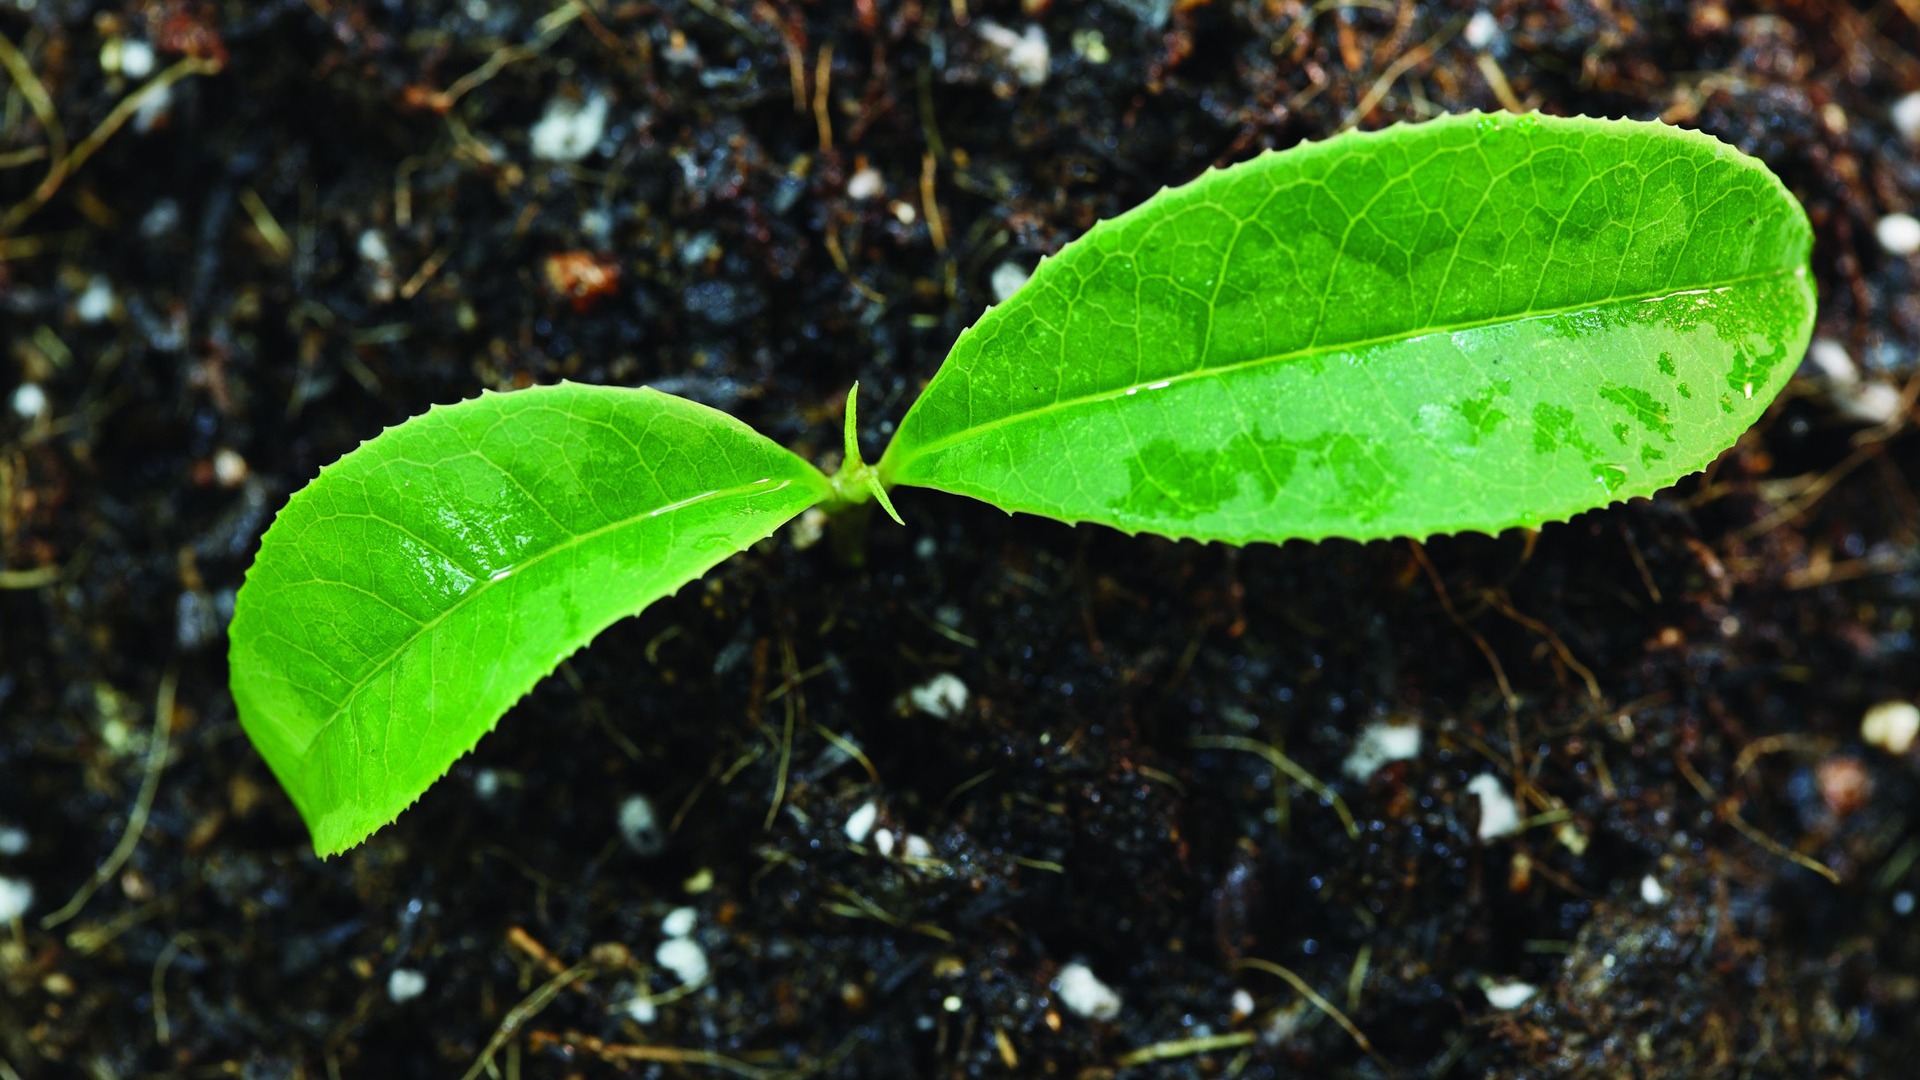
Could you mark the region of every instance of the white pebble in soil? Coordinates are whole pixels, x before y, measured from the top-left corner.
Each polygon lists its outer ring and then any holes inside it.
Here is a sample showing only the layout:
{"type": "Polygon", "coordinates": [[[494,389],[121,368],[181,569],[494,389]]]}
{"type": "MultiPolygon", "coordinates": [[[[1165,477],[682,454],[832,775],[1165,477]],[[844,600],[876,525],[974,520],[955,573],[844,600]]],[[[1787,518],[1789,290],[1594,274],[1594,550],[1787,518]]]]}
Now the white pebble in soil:
{"type": "Polygon", "coordinates": [[[1900,391],[1890,383],[1875,377],[1865,377],[1843,344],[1830,338],[1817,338],[1809,344],[1807,362],[1819,370],[1826,380],[1824,386],[1834,406],[1847,418],[1868,425],[1884,425],[1899,415],[1903,403],[1900,391]]]}
{"type": "Polygon", "coordinates": [[[216,450],[212,460],[212,466],[215,479],[220,486],[226,488],[236,487],[246,479],[249,471],[248,464],[242,456],[232,449],[223,447],[216,450]]]}
{"type": "Polygon", "coordinates": [[[698,912],[693,906],[683,906],[672,910],[663,918],[661,926],[663,935],[670,939],[685,938],[691,935],[697,924],[698,912]]]}
{"type": "Polygon", "coordinates": [[[941,673],[909,691],[909,698],[914,707],[939,719],[952,719],[960,715],[965,709],[969,700],[969,692],[964,682],[950,673],[941,673]]]}
{"type": "Polygon", "coordinates": [[[1390,763],[1417,758],[1423,742],[1422,730],[1416,725],[1375,722],[1364,728],[1343,764],[1343,772],[1354,781],[1365,781],[1381,768],[1390,763]]]}
{"type": "Polygon", "coordinates": [[[653,1001],[645,997],[635,997],[624,1004],[624,1012],[628,1018],[641,1025],[649,1025],[657,1019],[658,1011],[653,1001]]]}
{"type": "Polygon", "coordinates": [[[1480,803],[1480,819],[1477,835],[1480,840],[1487,841],[1511,835],[1519,831],[1520,821],[1518,807],[1500,780],[1491,774],[1483,773],[1471,779],[1466,786],[1468,792],[1476,796],[1480,803]]]}
{"type": "Polygon", "coordinates": [[[484,801],[492,800],[499,794],[501,787],[500,775],[495,769],[485,768],[477,771],[473,777],[473,786],[475,794],[484,801]]]}
{"type": "Polygon", "coordinates": [[[1463,38],[1468,46],[1476,50],[1485,50],[1499,39],[1501,29],[1497,18],[1485,10],[1474,13],[1463,31],[1463,38]]]}
{"type": "Polygon", "coordinates": [[[916,834],[908,834],[902,844],[904,858],[915,860],[932,860],[934,856],[934,851],[929,841],[925,838],[916,834]]]}
{"type": "Polygon", "coordinates": [[[16,415],[26,420],[35,420],[46,414],[48,406],[47,396],[38,384],[27,382],[17,387],[11,398],[11,406],[16,415]]]}
{"type": "Polygon", "coordinates": [[[1517,1009],[1525,1004],[1538,994],[1538,988],[1530,984],[1518,981],[1502,982],[1487,981],[1482,984],[1482,990],[1489,1004],[1496,1009],[1507,1010],[1517,1009]]]}
{"type": "Polygon", "coordinates": [[[661,967],[674,974],[682,984],[698,984],[705,981],[710,971],[708,960],[705,952],[700,945],[687,938],[676,937],[663,941],[655,951],[655,960],[661,967]]]}
{"type": "Polygon", "coordinates": [[[852,843],[863,844],[871,834],[878,818],[879,809],[876,803],[868,801],[850,813],[844,827],[845,834],[852,843]]]}
{"type": "Polygon", "coordinates": [[[15,826],[0,825],[0,857],[12,857],[24,854],[29,846],[29,835],[25,830],[15,826]]]}
{"type": "Polygon", "coordinates": [[[21,917],[31,908],[34,892],[32,885],[24,880],[8,877],[0,876],[0,924],[5,924],[21,917]]]}
{"type": "Polygon", "coordinates": [[[1835,405],[1844,416],[1858,423],[1873,426],[1885,425],[1900,415],[1904,402],[1901,391],[1893,385],[1876,379],[1849,386],[1836,387],[1833,397],[1835,405]]]}
{"type": "Polygon", "coordinates": [[[883,178],[877,170],[869,166],[859,170],[848,180],[846,192],[848,197],[857,201],[867,201],[878,197],[884,193],[885,187],[883,178]]]}
{"type": "Polygon", "coordinates": [[[815,506],[803,512],[794,521],[789,528],[789,539],[795,551],[804,551],[811,548],[824,538],[828,523],[825,513],[815,506]]]}
{"type": "Polygon", "coordinates": [[[1641,899],[1650,906],[1661,906],[1666,904],[1669,898],[1669,894],[1656,877],[1650,873],[1643,877],[1639,887],[1641,899]]]}
{"type": "Polygon", "coordinates": [[[1837,382],[1858,382],[1859,370],[1845,346],[1837,340],[1826,337],[1817,337],[1811,341],[1808,348],[1807,359],[1824,376],[1837,382]]]}
{"type": "Polygon", "coordinates": [[[608,98],[599,92],[592,92],[579,102],[561,96],[552,99],[530,133],[531,152],[536,159],[558,162],[575,162],[583,159],[593,152],[603,136],[610,105],[608,98]]]}
{"type": "Polygon", "coordinates": [[[1063,967],[1051,985],[1062,1006],[1076,1015],[1099,1021],[1110,1021],[1119,1015],[1123,1003],[1119,994],[1102,981],[1084,964],[1076,961],[1063,967]]]}
{"type": "Polygon", "coordinates": [[[1907,94],[1896,100],[1890,111],[1894,126],[1903,139],[1910,143],[1920,143],[1920,92],[1907,94]]]}
{"type": "Polygon", "coordinates": [[[1861,736],[1864,741],[1894,755],[1904,755],[1914,744],[1920,733],[1920,706],[1904,701],[1887,701],[1875,705],[1867,710],[1861,722],[1861,736]]]}
{"type": "Polygon", "coordinates": [[[120,43],[118,63],[120,73],[130,79],[140,80],[145,78],[153,72],[156,62],[155,50],[149,43],[136,39],[126,39],[120,43]]]}
{"type": "Polygon", "coordinates": [[[396,968],[389,976],[387,982],[387,995],[394,1004],[403,1004],[421,996],[427,988],[427,979],[422,972],[409,968],[396,968]]]}
{"type": "Polygon", "coordinates": [[[360,235],[356,245],[358,254],[363,261],[377,266],[391,262],[391,252],[384,234],[376,229],[366,229],[360,235]]]}
{"type": "Polygon", "coordinates": [[[1897,256],[1908,256],[1920,251],[1920,221],[1910,215],[1895,213],[1881,218],[1875,225],[1875,236],[1882,248],[1890,254],[1897,256]]]}
{"type": "Polygon", "coordinates": [[[1023,35],[989,20],[982,20],[978,25],[978,33],[983,40],[1025,87],[1034,88],[1044,85],[1048,77],[1051,57],[1050,47],[1044,34],[1037,25],[1029,25],[1023,35]]]}
{"type": "Polygon", "coordinates": [[[990,287],[997,303],[1003,303],[1016,293],[1031,277],[1031,272],[1016,262],[1010,260],[1000,263],[993,271],[990,278],[990,287]]]}
{"type": "Polygon", "coordinates": [[[104,276],[94,275],[75,302],[75,314],[83,323],[96,324],[108,319],[114,310],[115,296],[110,284],[104,276]]]}
{"type": "Polygon", "coordinates": [[[626,799],[618,810],[618,830],[629,848],[639,855],[649,857],[660,854],[666,847],[666,837],[653,804],[646,796],[637,794],[626,799]]]}

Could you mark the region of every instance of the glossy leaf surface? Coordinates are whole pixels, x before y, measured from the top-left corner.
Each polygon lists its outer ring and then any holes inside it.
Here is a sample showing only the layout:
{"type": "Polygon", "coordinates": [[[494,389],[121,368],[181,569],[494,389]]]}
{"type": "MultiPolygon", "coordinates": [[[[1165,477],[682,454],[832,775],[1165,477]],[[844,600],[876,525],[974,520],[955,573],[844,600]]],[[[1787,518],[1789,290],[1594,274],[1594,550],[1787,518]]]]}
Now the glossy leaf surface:
{"type": "Polygon", "coordinates": [[[488,395],[423,415],[379,435],[328,468],[289,502],[267,533],[238,598],[230,633],[231,685],[243,725],[303,814],[322,855],[344,850],[391,820],[443,774],[536,682],[605,627],[679,588],[827,495],[828,483],[811,465],[722,413],[654,391],[566,385],[488,395]]]}
{"type": "Polygon", "coordinates": [[[1209,174],[1090,230],[966,333],[902,424],[880,467],[884,480],[971,495],[1007,509],[1172,535],[1233,541],[1396,536],[1534,525],[1659,488],[1707,464],[1758,417],[1802,358],[1813,320],[1809,226],[1798,203],[1763,165],[1704,135],[1646,122],[1466,115],[1307,145],[1209,174]]]}

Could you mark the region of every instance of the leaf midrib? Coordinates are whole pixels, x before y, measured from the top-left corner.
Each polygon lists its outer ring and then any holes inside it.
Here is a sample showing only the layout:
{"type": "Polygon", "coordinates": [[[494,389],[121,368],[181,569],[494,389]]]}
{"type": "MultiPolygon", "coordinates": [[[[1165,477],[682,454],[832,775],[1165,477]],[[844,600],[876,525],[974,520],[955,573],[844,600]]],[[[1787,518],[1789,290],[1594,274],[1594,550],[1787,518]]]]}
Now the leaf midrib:
{"type": "Polygon", "coordinates": [[[694,506],[763,488],[769,493],[784,490],[798,481],[791,478],[775,481],[769,486],[770,477],[718,490],[691,498],[680,500],[614,521],[584,533],[580,533],[512,567],[509,576],[488,579],[438,615],[422,623],[378,662],[353,688],[329,717],[320,724],[298,754],[303,769],[308,765],[311,752],[329,730],[345,716],[359,693],[373,683],[422,637],[469,604],[527,570],[558,554],[648,519],[667,517],[694,506]]]}
{"type": "Polygon", "coordinates": [[[1497,325],[1539,320],[1610,305],[1635,303],[1728,288],[1755,282],[1795,276],[1800,270],[1792,266],[1701,285],[1662,289],[1639,294],[1614,297],[1514,315],[1506,315],[1449,325],[1431,326],[1345,343],[1309,346],[1287,352],[1252,358],[1220,366],[1200,369],[1056,401],[1034,409],[1008,414],[965,428],[916,447],[905,447],[905,463],[887,468],[892,448],[883,456],[882,469],[889,479],[917,460],[1005,427],[1057,412],[1119,398],[1149,387],[1162,389],[1201,378],[1223,376],[1267,365],[1296,361],[1316,355],[1356,351],[1437,334],[1451,334],[1497,325]]]}

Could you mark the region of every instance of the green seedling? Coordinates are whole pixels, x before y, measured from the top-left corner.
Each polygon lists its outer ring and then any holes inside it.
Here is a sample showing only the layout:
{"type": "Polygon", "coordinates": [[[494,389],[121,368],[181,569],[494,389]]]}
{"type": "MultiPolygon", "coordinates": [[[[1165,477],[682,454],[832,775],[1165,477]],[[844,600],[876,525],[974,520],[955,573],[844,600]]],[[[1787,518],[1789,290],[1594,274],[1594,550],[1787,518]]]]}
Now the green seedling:
{"type": "Polygon", "coordinates": [[[1303,146],[1209,173],[1090,230],[961,336],[874,466],[859,459],[849,398],[845,464],[833,478],[725,414],[651,390],[564,385],[482,397],[431,411],[366,441],[293,496],[263,539],[231,623],[231,681],[242,724],[303,815],[322,855],[355,845],[411,804],[567,654],[818,504],[834,511],[880,501],[896,486],[928,487],[1063,521],[1237,544],[1331,537],[1362,539],[1532,527],[1665,486],[1707,464],[1757,419],[1801,358],[1811,330],[1810,229],[1802,209],[1767,168],[1709,137],[1652,123],[1466,114],[1303,146]]]}

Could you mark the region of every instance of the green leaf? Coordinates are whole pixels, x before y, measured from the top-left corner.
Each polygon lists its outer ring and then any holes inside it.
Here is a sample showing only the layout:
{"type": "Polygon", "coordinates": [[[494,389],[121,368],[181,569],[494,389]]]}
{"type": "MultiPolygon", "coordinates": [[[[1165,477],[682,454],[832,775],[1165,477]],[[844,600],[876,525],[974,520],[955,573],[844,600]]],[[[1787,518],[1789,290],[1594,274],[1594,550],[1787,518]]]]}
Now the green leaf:
{"type": "Polygon", "coordinates": [[[1707,464],[1754,422],[1798,364],[1811,331],[1810,228],[1798,203],[1763,165],[1706,136],[1657,124],[1565,118],[1464,115],[1306,145],[1202,176],[1088,232],[966,333],[902,424],[879,467],[884,481],[972,495],[1006,509],[1172,535],[1241,542],[1341,536],[1359,539],[1535,525],[1662,487],[1707,464]]]}
{"type": "Polygon", "coordinates": [[[242,724],[300,810],[322,855],[344,850],[391,820],[446,771],[533,685],[605,627],[677,589],[828,495],[827,480],[809,464],[721,412],[650,390],[566,385],[484,396],[414,418],[366,442],[293,496],[266,534],[237,601],[230,633],[231,686],[242,724]]]}

